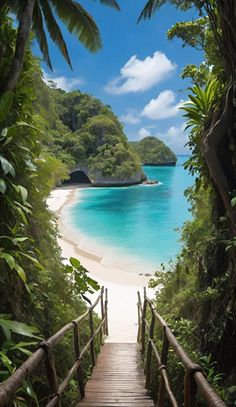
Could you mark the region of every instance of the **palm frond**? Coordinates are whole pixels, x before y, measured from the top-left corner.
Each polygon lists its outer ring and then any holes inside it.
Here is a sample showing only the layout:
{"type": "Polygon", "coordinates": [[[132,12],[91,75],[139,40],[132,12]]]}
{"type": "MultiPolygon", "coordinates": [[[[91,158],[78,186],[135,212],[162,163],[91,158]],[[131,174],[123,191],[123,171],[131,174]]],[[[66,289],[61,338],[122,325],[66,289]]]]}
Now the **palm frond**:
{"type": "Polygon", "coordinates": [[[70,32],[76,35],[78,38],[89,50],[94,52],[101,48],[101,40],[99,30],[95,22],[89,13],[77,2],[73,0],[50,0],[58,16],[64,23],[70,32]]]}
{"type": "Polygon", "coordinates": [[[20,3],[20,5],[18,0],[0,0],[0,12],[2,16],[6,11],[9,12],[9,11],[13,13],[17,16],[20,14],[22,3],[20,3]]]}
{"type": "Polygon", "coordinates": [[[50,59],[47,40],[46,35],[44,30],[42,13],[41,12],[38,1],[36,0],[34,8],[33,17],[33,24],[32,29],[35,34],[36,38],[39,43],[40,49],[43,55],[43,57],[45,61],[51,70],[52,70],[52,65],[50,59]]]}
{"type": "Polygon", "coordinates": [[[165,0],[148,0],[140,15],[138,19],[138,22],[143,19],[150,19],[157,9],[158,8],[166,2],[165,0]]]}
{"type": "Polygon", "coordinates": [[[46,23],[47,29],[52,40],[58,47],[61,53],[71,68],[73,68],[72,67],[67,47],[62,34],[59,26],[54,16],[50,5],[48,1],[49,0],[40,0],[40,3],[44,18],[46,23]]]}
{"type": "Polygon", "coordinates": [[[118,3],[114,0],[100,0],[100,3],[114,8],[119,11],[120,11],[120,7],[118,3]]]}

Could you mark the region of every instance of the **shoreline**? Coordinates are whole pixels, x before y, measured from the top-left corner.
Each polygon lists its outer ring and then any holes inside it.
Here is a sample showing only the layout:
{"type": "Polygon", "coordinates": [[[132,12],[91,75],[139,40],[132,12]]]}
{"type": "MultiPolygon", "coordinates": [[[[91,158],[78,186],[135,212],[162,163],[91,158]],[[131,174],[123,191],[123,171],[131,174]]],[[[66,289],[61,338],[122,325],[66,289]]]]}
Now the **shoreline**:
{"type": "MultiPolygon", "coordinates": [[[[90,275],[102,286],[108,287],[109,327],[109,337],[106,341],[115,342],[136,342],[137,334],[137,290],[142,292],[143,287],[147,287],[150,276],[139,275],[133,272],[126,271],[121,268],[108,265],[102,263],[103,257],[98,256],[80,247],[80,239],[74,232],[66,215],[71,206],[79,200],[79,191],[83,188],[79,186],[73,187],[65,187],[56,189],[52,191],[47,201],[48,209],[55,214],[59,233],[58,243],[62,251],[62,255],[65,260],[71,257],[77,257],[82,265],[88,270],[90,275]]],[[[97,295],[90,296],[93,302],[97,295]]],[[[148,290],[150,296],[153,292],[148,290]]]]}
{"type": "MultiPolygon", "coordinates": [[[[87,250],[87,245],[93,244],[93,239],[89,238],[78,231],[75,230],[68,220],[68,213],[71,207],[77,202],[79,202],[79,198],[78,194],[82,187],[77,188],[60,188],[53,191],[58,191],[59,195],[61,195],[61,191],[67,191],[61,201],[60,207],[55,211],[51,209],[55,214],[57,218],[57,222],[59,233],[59,242],[62,252],[65,257],[74,257],[78,256],[83,266],[89,270],[90,274],[97,278],[110,283],[125,285],[131,285],[146,286],[151,276],[151,273],[147,276],[124,270],[122,266],[107,265],[104,261],[104,257],[98,255],[92,251],[87,250]],[[88,241],[85,248],[81,247],[81,240],[85,239],[88,241]]],[[[98,250],[102,252],[106,250],[106,247],[100,246],[98,250]]]]}

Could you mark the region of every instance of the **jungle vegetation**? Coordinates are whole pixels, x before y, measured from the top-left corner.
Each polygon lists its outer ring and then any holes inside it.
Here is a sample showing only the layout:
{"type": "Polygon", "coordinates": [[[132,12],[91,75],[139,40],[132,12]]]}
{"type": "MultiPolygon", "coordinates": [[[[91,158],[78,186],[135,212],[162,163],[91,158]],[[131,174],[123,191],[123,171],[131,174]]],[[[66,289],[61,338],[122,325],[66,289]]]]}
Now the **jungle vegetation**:
{"type": "MultiPolygon", "coordinates": [[[[0,381],[6,379],[30,354],[40,340],[53,334],[62,326],[82,313],[85,309],[84,292],[99,290],[98,284],[88,276],[87,272],[76,259],[70,259],[70,266],[66,265],[57,242],[58,233],[54,216],[47,210],[46,199],[51,189],[62,179],[68,177],[68,167],[46,148],[49,135],[45,132],[46,124],[45,116],[38,111],[37,90],[34,82],[37,74],[41,75],[38,60],[31,55],[29,38],[32,20],[28,13],[29,7],[35,4],[34,13],[38,13],[37,2],[27,0],[23,2],[12,1],[0,2],[0,76],[1,80],[0,93],[0,240],[0,290],[1,294],[0,337],[0,381]],[[16,12],[19,20],[19,28],[14,28],[10,12],[16,12]]],[[[48,394],[43,369],[34,378],[27,380],[14,396],[14,406],[44,405],[48,394]]],[[[71,338],[69,337],[56,348],[56,359],[60,378],[64,377],[68,367],[72,363],[71,338]]],[[[78,398],[77,385],[72,380],[63,400],[63,405],[73,405],[74,400],[78,398]]],[[[76,28],[74,19],[67,16],[69,28],[72,32],[76,28]]],[[[86,342],[88,335],[88,327],[85,323],[81,341],[86,342]]],[[[90,364],[87,358],[85,364],[85,375],[89,374],[90,364]]],[[[45,5],[63,3],[42,1],[39,9],[45,5]]],[[[81,34],[84,41],[87,37],[81,34]]],[[[39,14],[39,28],[41,19],[39,14]]]]}
{"type": "Polygon", "coordinates": [[[37,96],[35,103],[36,110],[44,120],[44,131],[47,135],[44,144],[44,150],[61,160],[67,168],[69,173],[79,166],[86,169],[86,172],[91,180],[101,177],[112,178],[123,180],[128,179],[137,173],[142,174],[140,159],[128,142],[127,138],[124,133],[121,123],[112,111],[110,106],[106,106],[99,100],[94,97],[79,91],[68,92],[48,86],[42,81],[40,73],[35,76],[35,84],[37,96]]]}
{"type": "MultiPolygon", "coordinates": [[[[46,200],[52,188],[66,178],[77,162],[79,154],[85,160],[88,156],[88,147],[94,152],[99,146],[99,130],[103,132],[111,151],[117,146],[113,156],[122,163],[129,157],[128,168],[123,167],[119,170],[126,174],[141,164],[134,151],[129,146],[120,124],[110,108],[91,96],[77,92],[67,93],[43,82],[39,60],[32,55],[29,41],[25,49],[21,69],[14,86],[4,89],[12,62],[17,51],[16,43],[20,29],[14,28],[13,21],[8,14],[10,8],[0,4],[0,42],[1,46],[0,79],[4,78],[0,96],[0,212],[0,290],[1,294],[0,337],[0,381],[6,379],[30,354],[40,340],[53,334],[62,326],[82,313],[86,306],[84,294],[88,291],[97,291],[99,287],[77,260],[72,258],[69,267],[65,263],[57,242],[58,233],[54,216],[47,209],[46,200]]],[[[44,405],[48,392],[43,369],[42,372],[26,382],[15,395],[13,402],[15,406],[44,405]]],[[[55,355],[60,379],[65,376],[68,366],[72,364],[71,338],[69,337],[57,347],[55,355]]],[[[78,396],[77,384],[73,379],[62,401],[62,405],[72,405],[77,402],[78,396]]],[[[81,336],[83,344],[88,340],[88,327],[85,323],[81,336]]],[[[84,365],[84,374],[88,375],[91,367],[88,357],[84,365]]],[[[97,163],[93,156],[92,169],[97,163]]],[[[104,169],[108,166],[103,159],[104,169]]],[[[107,152],[99,151],[100,156],[107,152]]]]}
{"type": "MultiPolygon", "coordinates": [[[[19,23],[17,31],[14,41],[14,52],[5,69],[4,75],[1,77],[0,86],[0,93],[14,90],[17,85],[23,66],[27,49],[32,32],[38,42],[44,60],[50,69],[52,69],[52,64],[50,59],[47,36],[47,32],[52,40],[56,45],[70,67],[71,63],[66,44],[57,19],[64,23],[69,32],[73,33],[83,45],[93,52],[96,52],[101,46],[101,41],[99,29],[91,15],[85,10],[81,4],[72,0],[67,0],[62,2],[59,0],[2,0],[0,7],[2,16],[13,12],[19,23]]],[[[101,4],[107,5],[119,10],[119,6],[115,0],[100,0],[101,4]]],[[[7,54],[5,44],[1,45],[1,55],[7,54]]]]}
{"type": "Polygon", "coordinates": [[[175,165],[177,160],[175,155],[170,148],[166,146],[164,142],[153,136],[148,136],[137,142],[131,142],[132,147],[136,150],[140,158],[143,165],[175,165]]]}
{"type": "MultiPolygon", "coordinates": [[[[234,0],[192,0],[174,0],[170,2],[182,10],[195,9],[197,20],[177,22],[167,33],[169,39],[177,38],[181,40],[184,47],[191,46],[204,52],[204,59],[200,67],[189,63],[182,72],[182,78],[189,78],[192,82],[192,86],[189,90],[189,99],[182,108],[190,134],[188,142],[192,155],[185,165],[186,169],[196,177],[195,185],[186,194],[191,204],[193,220],[185,224],[182,231],[183,248],[177,259],[170,265],[169,269],[159,270],[151,283],[153,287],[163,284],[162,290],[157,294],[156,306],[172,326],[185,347],[191,352],[204,355],[208,374],[214,384],[223,386],[222,394],[229,406],[235,406],[236,394],[235,380],[236,374],[236,300],[236,186],[236,156],[235,127],[236,113],[235,92],[236,56],[236,12],[234,0]]],[[[148,0],[139,19],[150,19],[166,1],[156,0],[148,0]]],[[[174,374],[176,388],[178,392],[178,375],[174,374]]]]}

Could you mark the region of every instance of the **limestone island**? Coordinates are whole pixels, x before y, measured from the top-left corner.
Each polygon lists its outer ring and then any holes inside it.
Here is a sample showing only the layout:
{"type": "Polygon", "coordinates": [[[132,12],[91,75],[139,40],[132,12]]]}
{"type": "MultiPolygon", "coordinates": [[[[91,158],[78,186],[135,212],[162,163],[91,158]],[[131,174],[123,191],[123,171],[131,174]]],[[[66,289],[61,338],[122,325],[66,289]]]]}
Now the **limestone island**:
{"type": "Polygon", "coordinates": [[[104,105],[101,101],[90,95],[79,91],[67,92],[41,82],[41,88],[42,92],[38,94],[38,110],[43,112],[48,124],[47,132],[50,133],[50,142],[47,143],[46,148],[55,157],[62,162],[62,170],[60,174],[61,179],[63,170],[65,174],[65,183],[72,183],[76,184],[85,183],[95,186],[127,186],[142,183],[146,178],[143,171],[140,157],[130,144],[124,132],[123,127],[109,105],[104,105]],[[42,106],[42,93],[47,102],[47,106],[42,106]]]}
{"type": "Polygon", "coordinates": [[[147,166],[176,166],[177,158],[173,151],[162,141],[156,137],[152,136],[144,137],[141,141],[130,142],[131,146],[135,149],[140,158],[142,165],[147,166]]]}
{"type": "MultiPolygon", "coordinates": [[[[47,85],[41,80],[37,95],[36,106],[38,111],[43,117],[47,125],[45,130],[49,135],[49,141],[43,144],[43,149],[61,163],[58,179],[64,178],[65,183],[81,184],[85,183],[100,187],[127,186],[139,184],[146,180],[142,165],[175,165],[176,157],[164,143],[154,137],[148,137],[139,142],[130,143],[124,133],[123,126],[109,105],[105,105],[98,99],[88,94],[77,91],[69,92],[47,85]]],[[[146,181],[148,185],[155,181],[146,181]]],[[[51,162],[52,167],[55,162],[51,162]]]]}

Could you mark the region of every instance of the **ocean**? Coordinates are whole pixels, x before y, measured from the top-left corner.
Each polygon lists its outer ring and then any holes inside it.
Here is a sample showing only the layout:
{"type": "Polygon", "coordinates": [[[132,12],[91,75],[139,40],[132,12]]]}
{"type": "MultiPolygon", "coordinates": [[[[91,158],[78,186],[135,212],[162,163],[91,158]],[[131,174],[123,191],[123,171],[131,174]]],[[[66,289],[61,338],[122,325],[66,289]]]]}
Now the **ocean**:
{"type": "Polygon", "coordinates": [[[158,180],[159,185],[138,185],[129,187],[99,188],[87,188],[79,191],[78,200],[70,209],[69,217],[74,229],[86,236],[87,240],[87,250],[98,254],[106,265],[110,264],[143,274],[157,270],[161,263],[167,264],[172,258],[173,261],[181,248],[179,229],[185,221],[191,219],[191,214],[189,210],[189,204],[184,196],[184,191],[193,184],[193,179],[183,167],[183,163],[187,160],[188,156],[178,156],[177,166],[173,167],[161,167],[145,166],[144,171],[148,178],[158,180]]]}

